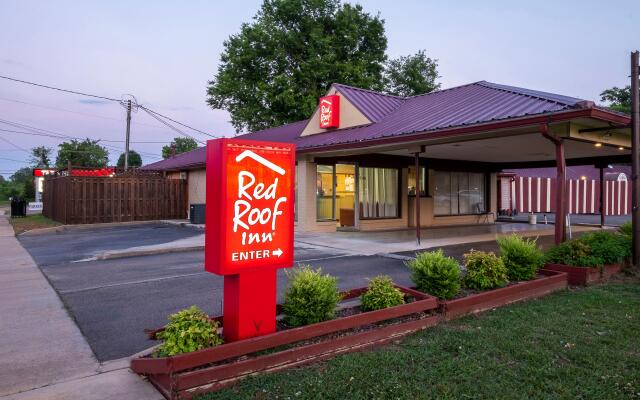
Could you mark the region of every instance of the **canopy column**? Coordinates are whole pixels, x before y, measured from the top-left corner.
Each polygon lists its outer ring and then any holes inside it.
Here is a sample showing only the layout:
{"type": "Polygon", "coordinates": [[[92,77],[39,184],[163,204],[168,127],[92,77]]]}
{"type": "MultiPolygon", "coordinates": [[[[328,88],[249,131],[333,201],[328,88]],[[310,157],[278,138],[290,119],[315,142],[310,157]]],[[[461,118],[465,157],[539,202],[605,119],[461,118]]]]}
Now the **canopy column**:
{"type": "Polygon", "coordinates": [[[540,126],[540,130],[543,136],[551,141],[555,146],[556,166],[557,170],[556,185],[555,236],[555,243],[560,244],[566,240],[566,206],[565,202],[566,178],[566,164],[564,147],[564,143],[562,139],[549,133],[548,126],[547,124],[540,126]]]}

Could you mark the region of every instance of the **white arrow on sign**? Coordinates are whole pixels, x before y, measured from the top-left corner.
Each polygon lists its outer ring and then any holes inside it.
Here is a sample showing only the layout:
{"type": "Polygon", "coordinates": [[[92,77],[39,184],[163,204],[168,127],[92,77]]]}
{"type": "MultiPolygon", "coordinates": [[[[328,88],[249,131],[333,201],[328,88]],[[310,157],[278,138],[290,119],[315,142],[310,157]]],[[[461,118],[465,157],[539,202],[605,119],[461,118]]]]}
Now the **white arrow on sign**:
{"type": "Polygon", "coordinates": [[[236,162],[240,162],[247,157],[251,158],[278,173],[281,175],[285,175],[285,170],[279,166],[259,155],[250,150],[245,150],[235,158],[236,162]]]}
{"type": "Polygon", "coordinates": [[[280,257],[283,253],[283,252],[279,247],[278,249],[273,251],[272,254],[278,257],[280,257]]]}

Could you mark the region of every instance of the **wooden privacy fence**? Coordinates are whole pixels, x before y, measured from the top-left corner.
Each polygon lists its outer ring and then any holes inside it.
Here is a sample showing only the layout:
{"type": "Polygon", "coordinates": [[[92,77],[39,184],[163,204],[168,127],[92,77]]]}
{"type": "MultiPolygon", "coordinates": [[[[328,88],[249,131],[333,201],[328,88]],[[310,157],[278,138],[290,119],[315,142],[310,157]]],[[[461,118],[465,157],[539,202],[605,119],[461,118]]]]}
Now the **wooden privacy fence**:
{"type": "MultiPolygon", "coordinates": [[[[516,177],[510,181],[511,204],[521,213],[537,212],[542,213],[555,211],[555,194],[556,190],[554,178],[516,177]]],[[[600,204],[600,182],[595,180],[583,180],[567,179],[566,198],[567,212],[571,214],[599,214],[600,204]]],[[[631,185],[626,181],[605,181],[604,194],[604,207],[605,215],[624,215],[631,213],[631,185]]]]}
{"type": "Polygon", "coordinates": [[[102,177],[84,177],[64,176],[46,178],[43,196],[43,215],[64,224],[80,224],[167,219],[183,219],[187,217],[187,180],[148,176],[102,177]]]}

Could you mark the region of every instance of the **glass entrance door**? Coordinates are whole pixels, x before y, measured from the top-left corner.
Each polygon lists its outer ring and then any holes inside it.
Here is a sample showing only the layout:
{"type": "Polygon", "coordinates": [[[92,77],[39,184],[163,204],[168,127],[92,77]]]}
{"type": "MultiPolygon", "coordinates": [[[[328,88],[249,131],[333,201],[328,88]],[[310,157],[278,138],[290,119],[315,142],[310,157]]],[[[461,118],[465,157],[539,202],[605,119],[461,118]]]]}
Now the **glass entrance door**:
{"type": "Polygon", "coordinates": [[[339,227],[356,227],[356,189],[356,165],[352,164],[336,164],[335,169],[335,192],[336,217],[339,227]]]}

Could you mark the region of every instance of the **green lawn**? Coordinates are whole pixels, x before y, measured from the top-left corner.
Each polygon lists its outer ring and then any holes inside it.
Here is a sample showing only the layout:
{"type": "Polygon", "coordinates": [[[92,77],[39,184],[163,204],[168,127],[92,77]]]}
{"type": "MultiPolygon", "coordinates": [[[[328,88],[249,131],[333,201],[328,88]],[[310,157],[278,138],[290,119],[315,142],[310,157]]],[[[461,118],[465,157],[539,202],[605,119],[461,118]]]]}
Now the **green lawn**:
{"type": "Polygon", "coordinates": [[[12,225],[14,229],[15,234],[19,234],[29,230],[51,227],[60,225],[59,223],[43,216],[40,214],[35,214],[22,218],[9,218],[9,220],[12,225]]]}
{"type": "Polygon", "coordinates": [[[229,389],[205,396],[200,399],[510,399],[640,399],[640,283],[635,281],[564,291],[540,299],[513,305],[440,325],[409,337],[400,343],[373,351],[345,355],[314,366],[250,378],[229,389]]]}

